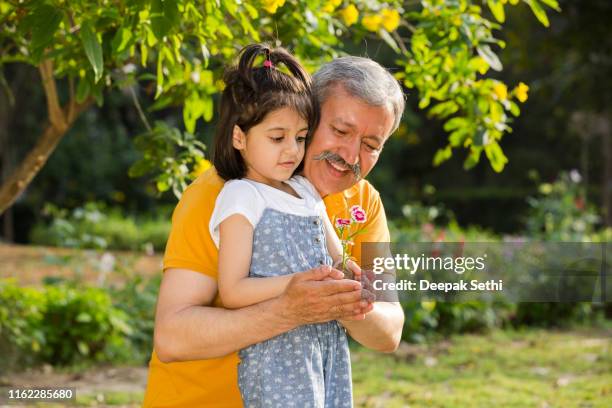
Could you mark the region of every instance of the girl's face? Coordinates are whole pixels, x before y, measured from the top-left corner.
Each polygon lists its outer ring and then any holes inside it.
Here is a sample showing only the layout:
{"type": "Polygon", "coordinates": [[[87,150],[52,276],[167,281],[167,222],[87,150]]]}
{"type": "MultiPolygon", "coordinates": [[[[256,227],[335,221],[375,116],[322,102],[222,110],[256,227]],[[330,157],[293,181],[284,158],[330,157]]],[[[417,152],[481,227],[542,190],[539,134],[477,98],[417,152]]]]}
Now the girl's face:
{"type": "Polygon", "coordinates": [[[290,108],[282,108],[267,114],[263,121],[249,130],[246,135],[237,125],[233,129],[233,147],[240,151],[247,167],[247,178],[276,187],[281,186],[283,182],[289,179],[304,157],[306,136],[308,132],[308,123],[296,111],[290,108]]]}

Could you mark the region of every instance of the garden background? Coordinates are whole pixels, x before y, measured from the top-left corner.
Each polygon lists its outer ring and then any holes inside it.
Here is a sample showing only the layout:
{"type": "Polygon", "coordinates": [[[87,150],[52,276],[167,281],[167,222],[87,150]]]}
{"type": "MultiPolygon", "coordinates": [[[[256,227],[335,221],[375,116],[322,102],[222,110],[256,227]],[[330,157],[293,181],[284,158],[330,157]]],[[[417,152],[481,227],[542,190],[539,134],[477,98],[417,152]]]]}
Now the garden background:
{"type": "MultiPolygon", "coordinates": [[[[458,0],[350,1],[346,0],[80,1],[47,0],[43,1],[0,1],[0,210],[2,221],[0,249],[0,391],[15,386],[67,385],[76,386],[79,406],[140,405],[151,347],[155,303],[172,209],[185,186],[207,168],[223,69],[244,45],[258,40],[290,48],[313,72],[325,61],[343,54],[369,56],[389,68],[404,86],[408,104],[400,128],[390,139],[369,179],[381,193],[395,242],[512,242],[521,241],[606,242],[612,235],[612,37],[609,32],[612,4],[605,0],[458,0]]],[[[352,344],[356,406],[365,406],[538,406],[609,406],[612,396],[612,360],[610,355],[611,304],[571,303],[522,303],[518,304],[405,302],[406,322],[402,343],[396,353],[382,356],[352,344]]]]}

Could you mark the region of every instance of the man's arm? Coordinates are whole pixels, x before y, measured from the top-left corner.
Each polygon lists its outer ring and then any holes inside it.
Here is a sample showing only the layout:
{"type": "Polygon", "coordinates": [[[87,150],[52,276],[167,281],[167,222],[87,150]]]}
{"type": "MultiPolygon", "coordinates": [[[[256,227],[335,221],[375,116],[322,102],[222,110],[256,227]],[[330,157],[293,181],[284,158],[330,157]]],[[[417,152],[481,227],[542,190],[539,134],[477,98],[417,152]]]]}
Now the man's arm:
{"type": "Polygon", "coordinates": [[[342,320],[342,324],[347,330],[350,336],[365,347],[382,352],[392,352],[396,350],[400,344],[402,329],[404,322],[404,313],[399,303],[381,302],[374,303],[372,312],[367,314],[365,320],[359,321],[348,321],[342,320]]]}
{"type": "Polygon", "coordinates": [[[161,284],[156,313],[154,340],[157,356],[164,363],[221,357],[252,344],[265,340],[304,324],[340,319],[351,321],[365,318],[364,314],[372,311],[372,305],[363,306],[361,302],[361,286],[359,282],[342,279],[341,272],[325,266],[312,270],[295,274],[281,296],[258,304],[235,310],[230,310],[211,306],[218,289],[214,278],[186,269],[169,269],[165,271],[161,284]],[[333,280],[322,280],[329,276],[333,280]]]}
{"type": "MultiPolygon", "coordinates": [[[[397,295],[388,291],[381,296],[384,300],[373,303],[373,311],[367,314],[364,320],[360,321],[349,321],[341,320],[341,322],[348,332],[351,337],[364,346],[382,352],[392,352],[396,350],[400,343],[404,319],[404,313],[400,303],[392,300],[397,300],[397,295]]],[[[362,270],[362,286],[370,293],[376,294],[371,282],[375,279],[373,272],[362,270]]],[[[394,277],[385,276],[379,279],[387,282],[394,281],[394,277]]],[[[358,269],[356,264],[349,265],[354,269],[358,269]]]]}

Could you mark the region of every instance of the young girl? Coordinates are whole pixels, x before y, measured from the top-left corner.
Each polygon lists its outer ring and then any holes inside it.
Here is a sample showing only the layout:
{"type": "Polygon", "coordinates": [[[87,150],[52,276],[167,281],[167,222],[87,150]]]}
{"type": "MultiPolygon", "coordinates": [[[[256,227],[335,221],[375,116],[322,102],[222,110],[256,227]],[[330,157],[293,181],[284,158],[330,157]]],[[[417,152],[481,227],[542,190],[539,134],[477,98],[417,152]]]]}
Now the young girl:
{"type": "MultiPolygon", "coordinates": [[[[282,48],[271,49],[263,45],[250,45],[242,51],[238,66],[227,72],[221,102],[221,115],[215,141],[214,165],[219,175],[227,181],[218,198],[210,223],[210,233],[219,249],[219,291],[224,307],[239,308],[275,297],[282,293],[294,273],[329,264],[341,258],[340,244],[327,217],[322,199],[306,178],[294,175],[301,166],[307,137],[316,124],[316,112],[310,93],[311,78],[294,57],[282,48]],[[290,74],[279,69],[281,63],[290,74]]],[[[264,342],[253,345],[240,351],[241,362],[238,368],[239,387],[245,407],[277,406],[282,407],[352,407],[352,391],[349,351],[345,331],[337,321],[304,325],[264,342]]]]}

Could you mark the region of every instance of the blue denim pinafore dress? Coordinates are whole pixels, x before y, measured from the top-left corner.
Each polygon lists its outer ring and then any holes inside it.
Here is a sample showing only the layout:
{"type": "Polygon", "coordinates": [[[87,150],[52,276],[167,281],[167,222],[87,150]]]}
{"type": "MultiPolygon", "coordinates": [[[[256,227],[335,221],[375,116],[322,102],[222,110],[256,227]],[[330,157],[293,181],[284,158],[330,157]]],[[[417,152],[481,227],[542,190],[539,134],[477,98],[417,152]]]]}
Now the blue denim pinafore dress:
{"type": "MultiPolygon", "coordinates": [[[[325,323],[304,325],[266,341],[249,346],[239,352],[238,382],[245,408],[269,407],[330,408],[353,406],[350,358],[345,330],[336,320],[325,323]]],[[[303,216],[290,214],[267,208],[254,230],[252,259],[249,276],[254,277],[278,276],[311,269],[323,264],[332,264],[327,251],[322,221],[319,216],[303,216]]]]}

